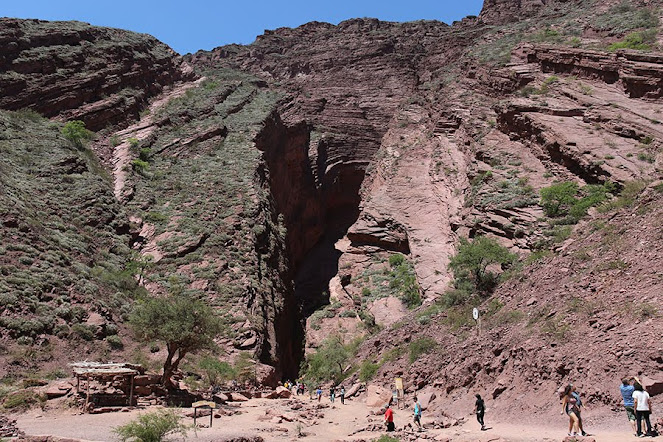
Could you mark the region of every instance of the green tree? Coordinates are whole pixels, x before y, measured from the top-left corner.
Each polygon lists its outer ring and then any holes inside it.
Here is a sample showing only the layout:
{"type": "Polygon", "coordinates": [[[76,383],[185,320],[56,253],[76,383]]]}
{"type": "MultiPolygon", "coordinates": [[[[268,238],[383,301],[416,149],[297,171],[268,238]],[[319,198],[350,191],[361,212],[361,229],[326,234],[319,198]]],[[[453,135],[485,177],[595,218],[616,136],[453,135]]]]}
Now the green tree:
{"type": "Polygon", "coordinates": [[[350,358],[350,353],[344,344],[340,336],[334,335],[324,340],[316,352],[307,357],[305,363],[306,367],[305,372],[305,377],[309,380],[316,383],[323,382],[331,380],[337,383],[341,381],[343,377],[343,372],[350,358]]]}
{"type": "Polygon", "coordinates": [[[485,295],[490,293],[496,285],[498,280],[498,275],[487,269],[491,264],[499,264],[503,269],[509,267],[517,260],[517,256],[493,239],[483,236],[478,236],[471,242],[466,239],[462,238],[457,254],[451,258],[449,266],[453,271],[455,278],[455,285],[466,290],[471,289],[485,295]]]}
{"type": "Polygon", "coordinates": [[[114,431],[122,441],[149,442],[159,442],[163,441],[165,437],[171,434],[179,433],[183,436],[186,436],[187,427],[181,423],[181,417],[171,410],[163,410],[139,415],[137,419],[133,420],[122,426],[115,428],[114,431]]]}
{"type": "Polygon", "coordinates": [[[172,387],[171,376],[186,355],[200,350],[214,347],[214,339],[221,330],[221,323],[219,319],[214,313],[211,307],[201,300],[177,292],[161,297],[145,297],[137,302],[130,316],[129,323],[137,338],[142,342],[164,341],[167,349],[167,356],[164,364],[162,382],[164,386],[172,387]]]}
{"type": "Polygon", "coordinates": [[[569,211],[576,201],[576,197],[579,189],[577,184],[573,182],[562,182],[551,185],[552,186],[541,189],[540,193],[542,206],[547,216],[554,217],[565,216],[569,211]]]}
{"type": "Polygon", "coordinates": [[[62,135],[66,138],[75,146],[81,148],[84,142],[91,139],[94,133],[85,128],[85,122],[78,120],[73,120],[68,122],[67,122],[61,130],[62,135]]]}

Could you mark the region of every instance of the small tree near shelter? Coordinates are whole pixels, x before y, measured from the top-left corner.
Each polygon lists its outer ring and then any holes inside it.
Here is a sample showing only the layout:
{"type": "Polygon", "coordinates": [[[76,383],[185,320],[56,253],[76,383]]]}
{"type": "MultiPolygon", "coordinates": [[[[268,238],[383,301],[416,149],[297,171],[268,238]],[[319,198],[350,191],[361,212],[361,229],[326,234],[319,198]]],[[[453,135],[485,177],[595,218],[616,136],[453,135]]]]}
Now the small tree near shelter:
{"type": "Polygon", "coordinates": [[[137,338],[144,342],[162,341],[166,343],[167,355],[163,369],[162,382],[164,386],[173,387],[171,379],[172,375],[178,368],[181,361],[187,354],[214,347],[214,338],[221,332],[221,323],[211,307],[201,300],[182,293],[171,294],[160,297],[147,297],[137,302],[130,316],[129,322],[137,338]]]}

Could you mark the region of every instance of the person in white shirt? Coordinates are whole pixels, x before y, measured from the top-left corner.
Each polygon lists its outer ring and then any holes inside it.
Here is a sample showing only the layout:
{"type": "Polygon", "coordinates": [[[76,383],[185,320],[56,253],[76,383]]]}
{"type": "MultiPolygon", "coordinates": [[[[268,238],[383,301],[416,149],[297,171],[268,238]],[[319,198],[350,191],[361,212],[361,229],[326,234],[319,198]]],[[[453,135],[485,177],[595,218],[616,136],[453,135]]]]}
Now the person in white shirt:
{"type": "Polygon", "coordinates": [[[636,389],[633,393],[634,406],[637,420],[637,435],[643,437],[646,435],[642,433],[642,419],[644,418],[646,424],[647,430],[646,434],[651,435],[652,433],[652,429],[650,420],[651,406],[651,402],[649,394],[645,391],[640,383],[635,383],[634,388],[636,389]]]}

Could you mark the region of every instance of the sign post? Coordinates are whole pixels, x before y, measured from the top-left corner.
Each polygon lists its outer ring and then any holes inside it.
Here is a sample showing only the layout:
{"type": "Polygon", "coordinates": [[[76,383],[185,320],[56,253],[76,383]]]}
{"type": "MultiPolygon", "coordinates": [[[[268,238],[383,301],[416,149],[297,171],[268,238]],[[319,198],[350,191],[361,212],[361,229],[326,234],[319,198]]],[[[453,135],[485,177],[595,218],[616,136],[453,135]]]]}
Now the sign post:
{"type": "Polygon", "coordinates": [[[400,378],[395,378],[396,396],[396,400],[398,409],[401,409],[401,403],[403,402],[404,398],[404,391],[403,382],[402,378],[398,377],[400,378]]]}
{"type": "Polygon", "coordinates": [[[475,307],[476,308],[473,308],[472,314],[473,318],[477,324],[478,329],[478,333],[480,336],[481,332],[481,326],[479,313],[479,309],[475,307]]]}

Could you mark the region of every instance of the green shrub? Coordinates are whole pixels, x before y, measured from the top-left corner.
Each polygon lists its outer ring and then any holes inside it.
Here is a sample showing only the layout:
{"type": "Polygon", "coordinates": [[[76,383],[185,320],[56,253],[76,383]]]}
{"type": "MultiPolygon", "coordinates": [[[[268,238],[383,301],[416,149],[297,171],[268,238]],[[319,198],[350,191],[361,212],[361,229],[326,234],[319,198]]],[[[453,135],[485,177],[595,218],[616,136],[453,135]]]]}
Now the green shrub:
{"type": "Polygon", "coordinates": [[[106,340],[109,345],[111,349],[118,350],[123,348],[124,347],[123,343],[121,339],[118,335],[112,335],[107,337],[106,336],[106,340]]]}
{"type": "Polygon", "coordinates": [[[542,206],[546,215],[552,217],[562,216],[568,213],[571,207],[576,201],[576,196],[579,190],[578,185],[574,182],[561,182],[552,185],[552,186],[541,189],[540,193],[542,206]]]}
{"type": "Polygon", "coordinates": [[[343,372],[350,358],[350,353],[339,336],[335,335],[325,339],[315,353],[310,354],[303,363],[304,375],[307,380],[316,383],[324,382],[332,380],[336,383],[340,382],[343,378],[343,372]]]}
{"type": "Polygon", "coordinates": [[[87,341],[92,341],[95,337],[95,332],[93,327],[81,323],[77,323],[71,327],[71,331],[73,335],[87,341]]]}
{"type": "Polygon", "coordinates": [[[148,162],[150,158],[152,153],[152,149],[145,147],[147,148],[141,148],[139,154],[139,159],[145,162],[148,162]]]}
{"type": "Polygon", "coordinates": [[[498,264],[504,269],[511,267],[517,260],[517,256],[513,254],[505,247],[500,245],[496,240],[483,236],[478,236],[471,242],[462,238],[456,255],[451,258],[449,266],[454,274],[454,289],[465,292],[470,291],[485,295],[491,293],[498,281],[498,275],[486,269],[493,264],[498,264]]]}
{"type": "Polygon", "coordinates": [[[148,169],[149,167],[149,163],[143,160],[139,159],[133,159],[131,163],[132,169],[136,172],[140,174],[144,174],[148,169]]]}
{"type": "Polygon", "coordinates": [[[131,148],[137,148],[139,144],[139,140],[137,138],[133,137],[128,139],[127,140],[131,148]]]}
{"type": "Polygon", "coordinates": [[[414,363],[420,356],[429,352],[437,346],[437,342],[433,339],[428,337],[423,337],[410,342],[409,347],[409,359],[410,363],[414,363]]]}
{"type": "Polygon", "coordinates": [[[136,419],[122,426],[115,428],[114,431],[122,441],[159,442],[163,441],[166,436],[177,433],[186,437],[187,427],[181,423],[181,417],[171,410],[163,410],[154,412],[143,414],[136,419]]]}
{"type": "Polygon", "coordinates": [[[629,31],[637,29],[648,29],[657,28],[659,24],[658,11],[653,9],[634,6],[630,1],[626,0],[621,3],[609,9],[606,13],[598,15],[594,20],[593,28],[603,31],[610,31],[615,34],[622,34],[629,31]]]}
{"type": "Polygon", "coordinates": [[[392,268],[401,265],[405,261],[405,257],[402,254],[398,253],[397,254],[391,255],[389,258],[389,264],[392,268]]]}
{"type": "Polygon", "coordinates": [[[61,130],[62,135],[67,139],[75,146],[81,148],[85,141],[89,140],[93,137],[93,133],[85,128],[85,122],[78,120],[74,120],[66,123],[61,130]]]}
{"type": "Polygon", "coordinates": [[[2,404],[2,407],[6,410],[10,410],[14,411],[26,409],[38,404],[41,405],[46,401],[45,395],[41,395],[32,390],[20,390],[16,392],[8,394],[2,404]]]}
{"type": "Polygon", "coordinates": [[[374,442],[400,442],[400,439],[386,435],[383,435],[376,439],[374,439],[374,442]]]}
{"type": "Polygon", "coordinates": [[[657,31],[653,29],[652,30],[630,33],[622,41],[611,44],[608,49],[611,51],[615,51],[619,49],[648,50],[652,49],[652,44],[655,43],[657,31]]]}
{"type": "Polygon", "coordinates": [[[216,386],[223,382],[237,377],[237,373],[233,367],[228,363],[224,361],[220,361],[217,357],[207,356],[202,358],[199,364],[200,369],[204,372],[206,380],[210,386],[216,386]]]}
{"type": "Polygon", "coordinates": [[[360,369],[359,378],[361,382],[367,382],[373,379],[376,374],[379,367],[378,365],[369,360],[366,360],[361,363],[360,369]]]}

